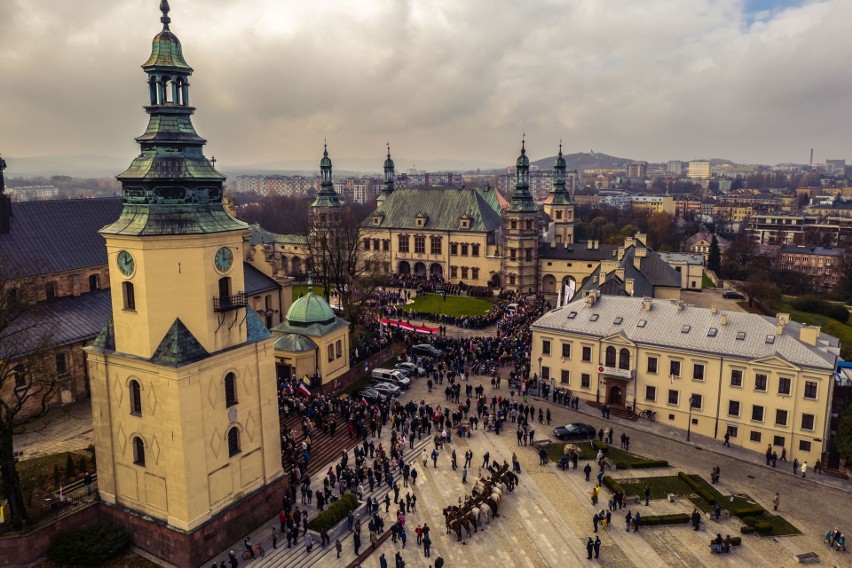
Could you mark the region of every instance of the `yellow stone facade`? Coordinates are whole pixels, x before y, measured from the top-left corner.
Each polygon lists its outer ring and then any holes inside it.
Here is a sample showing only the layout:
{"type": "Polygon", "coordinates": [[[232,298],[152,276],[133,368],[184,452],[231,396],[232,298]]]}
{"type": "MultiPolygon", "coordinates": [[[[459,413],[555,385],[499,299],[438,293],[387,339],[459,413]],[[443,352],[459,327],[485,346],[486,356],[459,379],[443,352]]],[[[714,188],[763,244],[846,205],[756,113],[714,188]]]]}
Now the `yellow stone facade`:
{"type": "Polygon", "coordinates": [[[611,297],[590,295],[545,315],[533,325],[532,361],[540,361],[540,375],[585,400],[617,407],[656,412],[656,421],[685,430],[691,425],[691,432],[721,440],[727,431],[731,436],[731,444],[764,453],[769,446],[780,455],[785,447],[789,461],[795,458],[813,464],[827,448],[828,422],[838,341],[814,328],[790,322],[784,313],[774,322],[759,315],[693,307],[674,300],[611,297]],[[690,412],[690,397],[694,395],[694,405],[690,412]]]}

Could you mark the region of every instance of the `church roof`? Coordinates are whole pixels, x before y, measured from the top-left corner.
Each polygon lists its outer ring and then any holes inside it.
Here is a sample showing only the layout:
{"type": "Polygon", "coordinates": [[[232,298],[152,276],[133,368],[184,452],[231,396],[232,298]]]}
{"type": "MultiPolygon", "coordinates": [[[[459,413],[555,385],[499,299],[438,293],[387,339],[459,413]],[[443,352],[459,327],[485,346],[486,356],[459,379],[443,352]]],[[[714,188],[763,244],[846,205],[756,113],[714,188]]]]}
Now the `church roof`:
{"type": "Polygon", "coordinates": [[[493,232],[502,225],[501,207],[505,201],[496,190],[489,188],[458,188],[435,187],[422,189],[410,188],[397,188],[377,208],[374,213],[380,213],[385,216],[379,225],[374,225],[372,215],[363,222],[363,227],[374,227],[416,230],[421,228],[416,226],[415,220],[419,213],[427,217],[423,230],[452,231],[459,230],[459,219],[466,214],[471,218],[469,232],[493,232]]]}
{"type": "Polygon", "coordinates": [[[192,334],[178,317],[166,333],[150,360],[156,364],[176,367],[197,361],[208,356],[208,352],[204,348],[192,334]]]}
{"type": "Polygon", "coordinates": [[[274,350],[284,351],[294,353],[307,352],[317,350],[317,344],[308,337],[295,333],[288,333],[281,336],[274,342],[274,350]]]}
{"type": "Polygon", "coordinates": [[[314,323],[327,324],[334,322],[336,316],[326,300],[322,297],[309,290],[306,294],[302,296],[292,303],[286,315],[287,322],[291,325],[302,326],[314,323]]]}
{"type": "Polygon", "coordinates": [[[256,223],[249,226],[251,245],[266,244],[276,243],[281,244],[308,245],[307,236],[296,234],[281,234],[272,232],[267,230],[256,223]]]}

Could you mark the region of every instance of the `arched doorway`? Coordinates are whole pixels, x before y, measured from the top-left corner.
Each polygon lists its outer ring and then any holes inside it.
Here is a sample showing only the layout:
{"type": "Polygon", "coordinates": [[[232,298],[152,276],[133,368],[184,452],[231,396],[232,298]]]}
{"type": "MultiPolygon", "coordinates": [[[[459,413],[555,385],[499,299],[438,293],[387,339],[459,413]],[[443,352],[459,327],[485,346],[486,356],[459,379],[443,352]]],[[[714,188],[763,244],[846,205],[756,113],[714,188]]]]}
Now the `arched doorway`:
{"type": "Polygon", "coordinates": [[[411,273],[411,270],[409,262],[405,261],[400,261],[398,269],[398,273],[403,275],[407,275],[411,273]]]}
{"type": "Polygon", "coordinates": [[[495,288],[501,288],[502,284],[501,277],[499,273],[492,273],[490,282],[492,287],[495,288]]]}
{"type": "Polygon", "coordinates": [[[613,385],[609,389],[607,400],[608,404],[615,406],[624,406],[624,394],[621,386],[613,385]]]}
{"type": "Polygon", "coordinates": [[[302,273],[302,263],[300,257],[293,257],[291,260],[291,270],[290,275],[297,276],[302,273]]]}
{"type": "Polygon", "coordinates": [[[556,288],[556,280],[554,276],[548,274],[543,277],[542,282],[541,288],[543,293],[548,294],[554,294],[558,292],[556,288]]]}
{"type": "Polygon", "coordinates": [[[571,300],[576,294],[578,287],[575,279],[571,276],[567,276],[562,279],[561,286],[562,286],[561,291],[562,292],[564,301],[567,302],[571,300]]]}
{"type": "Polygon", "coordinates": [[[442,265],[437,263],[433,263],[430,267],[430,275],[432,276],[439,277],[439,278],[443,276],[443,270],[442,265]]]}
{"type": "Polygon", "coordinates": [[[414,274],[418,276],[422,276],[426,275],[426,265],[422,262],[417,262],[414,266],[414,274]]]}

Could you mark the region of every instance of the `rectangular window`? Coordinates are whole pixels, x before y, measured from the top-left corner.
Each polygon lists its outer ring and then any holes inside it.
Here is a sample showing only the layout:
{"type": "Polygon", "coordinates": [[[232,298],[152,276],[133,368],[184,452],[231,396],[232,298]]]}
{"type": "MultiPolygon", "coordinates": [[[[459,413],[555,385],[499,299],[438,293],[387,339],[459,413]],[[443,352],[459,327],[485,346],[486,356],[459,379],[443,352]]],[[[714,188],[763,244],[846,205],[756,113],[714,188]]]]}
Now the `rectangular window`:
{"type": "Polygon", "coordinates": [[[738,428],[739,427],[731,425],[727,426],[727,432],[731,438],[736,438],[738,435],[738,428]]]}
{"type": "Polygon", "coordinates": [[[551,353],[551,341],[549,340],[543,340],[542,343],[542,354],[545,355],[550,355],[551,353]]]}
{"type": "Polygon", "coordinates": [[[757,431],[751,431],[750,434],[750,441],[755,442],[761,442],[762,436],[761,432],[757,431]]]}
{"type": "Polygon", "coordinates": [[[786,377],[780,377],[779,382],[778,393],[784,395],[790,395],[791,391],[791,379],[786,377]]]}
{"type": "Polygon", "coordinates": [[[742,387],[743,375],[743,371],[741,370],[735,369],[731,371],[731,387],[742,387]]]}
{"type": "Polygon", "coordinates": [[[550,368],[547,366],[543,366],[541,370],[542,372],[542,377],[541,375],[542,380],[547,381],[551,380],[550,379],[550,368]]]}
{"type": "Polygon", "coordinates": [[[700,381],[704,381],[705,365],[696,363],[693,369],[693,380],[700,381]]]}
{"type": "Polygon", "coordinates": [[[581,375],[581,387],[584,388],[590,388],[591,378],[590,374],[584,373],[582,374],[581,375]]]}
{"type": "Polygon", "coordinates": [[[775,424],[779,426],[786,426],[788,419],[788,411],[783,409],[776,409],[776,413],[775,424]]]}
{"type": "Polygon", "coordinates": [[[781,436],[774,436],[773,441],[773,445],[775,446],[784,447],[785,445],[785,437],[781,436]]]}
{"type": "Polygon", "coordinates": [[[690,398],[691,406],[694,409],[701,409],[703,404],[703,395],[693,393],[690,398]]]}
{"type": "Polygon", "coordinates": [[[382,241],[382,249],[383,251],[388,252],[390,249],[390,241],[386,239],[382,241]]]}
{"type": "Polygon", "coordinates": [[[452,279],[456,279],[458,276],[458,267],[454,266],[451,266],[450,270],[450,274],[452,279]]]}
{"type": "Polygon", "coordinates": [[[451,247],[450,254],[454,256],[458,255],[458,244],[456,243],[451,243],[451,247]]]}
{"type": "Polygon", "coordinates": [[[658,358],[649,356],[647,362],[647,372],[650,374],[657,374],[658,370],[658,358]]]}
{"type": "Polygon", "coordinates": [[[517,250],[513,248],[510,248],[510,260],[514,261],[517,260],[517,250]]]}
{"type": "Polygon", "coordinates": [[[461,269],[462,279],[467,280],[469,275],[469,268],[467,267],[462,267],[461,269]]]}
{"type": "Polygon", "coordinates": [[[668,404],[673,405],[678,405],[679,403],[679,391],[670,389],[668,392],[668,404]]]}
{"type": "Polygon", "coordinates": [[[132,283],[126,281],[122,283],[123,300],[124,310],[135,310],[135,298],[134,287],[132,283]]]}
{"type": "Polygon", "coordinates": [[[763,422],[764,418],[764,407],[760,405],[753,405],[752,411],[752,415],[751,420],[758,422],[763,422]]]}
{"type": "Polygon", "coordinates": [[[532,261],[533,257],[533,250],[531,249],[526,249],[525,252],[525,260],[528,261],[532,261]]]}
{"type": "Polygon", "coordinates": [[[645,399],[647,401],[656,401],[656,387],[654,386],[646,386],[645,399]]]}
{"type": "Polygon", "coordinates": [[[563,370],[565,369],[561,370],[561,383],[566,385],[570,384],[570,371],[568,370],[563,370]]]}
{"type": "Polygon", "coordinates": [[[679,361],[671,361],[670,364],[670,375],[676,377],[680,377],[681,366],[681,362],[679,361]]]}
{"type": "Polygon", "coordinates": [[[472,246],[471,244],[472,252],[472,256],[477,257],[479,256],[480,245],[478,244],[473,244],[472,246]]]}
{"type": "Polygon", "coordinates": [[[363,246],[364,250],[369,251],[371,247],[371,241],[369,238],[365,238],[364,240],[363,238],[363,246]]]}
{"type": "Polygon", "coordinates": [[[425,253],[425,236],[419,235],[414,236],[414,252],[422,254],[425,253]]]}
{"type": "Polygon", "coordinates": [[[814,431],[815,422],[815,416],[812,414],[802,414],[801,426],[802,430],[814,431]]]}
{"type": "Polygon", "coordinates": [[[799,450],[805,452],[810,452],[811,450],[811,442],[802,440],[800,440],[799,446],[799,450]]]}
{"type": "Polygon", "coordinates": [[[409,253],[409,235],[398,235],[398,247],[400,253],[409,253]]]}
{"type": "Polygon", "coordinates": [[[591,362],[592,358],[592,348],[589,346],[583,346],[582,349],[582,361],[585,362],[591,362]]]}
{"type": "Polygon", "coordinates": [[[442,239],[439,237],[430,237],[430,254],[442,254],[442,239]]]}
{"type": "Polygon", "coordinates": [[[767,391],[767,375],[759,373],[755,375],[755,391],[767,391]]]}
{"type": "Polygon", "coordinates": [[[63,374],[67,372],[67,358],[65,353],[57,353],[55,356],[55,366],[57,374],[63,374]]]}
{"type": "Polygon", "coordinates": [[[334,345],[330,343],[327,347],[327,356],[328,362],[332,362],[334,359],[334,345]]]}
{"type": "Polygon", "coordinates": [[[817,399],[817,382],[813,381],[806,381],[804,388],[804,398],[809,399],[817,399]]]}
{"type": "Polygon", "coordinates": [[[463,243],[461,246],[461,255],[464,256],[468,256],[469,249],[469,245],[467,243],[463,243]]]}
{"type": "Polygon", "coordinates": [[[335,349],[336,357],[339,358],[342,356],[342,340],[337,340],[335,345],[335,349]]]}
{"type": "Polygon", "coordinates": [[[728,416],[740,417],[740,402],[732,400],[729,401],[728,416]]]}
{"type": "Polygon", "coordinates": [[[562,343],[561,350],[562,348],[562,358],[569,359],[570,359],[571,355],[571,344],[569,343],[562,343]]]}

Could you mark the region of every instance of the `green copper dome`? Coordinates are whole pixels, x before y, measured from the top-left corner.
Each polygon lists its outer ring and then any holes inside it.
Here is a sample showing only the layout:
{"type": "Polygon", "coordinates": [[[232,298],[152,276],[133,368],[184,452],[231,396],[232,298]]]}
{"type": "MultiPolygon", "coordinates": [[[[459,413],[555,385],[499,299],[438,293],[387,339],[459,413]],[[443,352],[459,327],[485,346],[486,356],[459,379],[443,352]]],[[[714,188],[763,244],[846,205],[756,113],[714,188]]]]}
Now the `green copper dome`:
{"type": "Polygon", "coordinates": [[[181,69],[191,73],[192,69],[185,60],[182,52],[182,48],[179,40],[169,29],[165,29],[153,38],[151,57],[142,65],[143,69],[147,69],[155,67],[165,67],[181,69]]]}
{"type": "Polygon", "coordinates": [[[302,327],[317,323],[324,324],[329,324],[334,322],[336,317],[332,309],[323,297],[315,294],[310,289],[307,293],[295,301],[288,310],[286,318],[289,325],[302,327]]]}
{"type": "Polygon", "coordinates": [[[522,146],[521,153],[516,162],[517,167],[529,167],[530,163],[529,159],[526,155],[525,146],[525,141],[526,140],[522,141],[522,146]]]}

